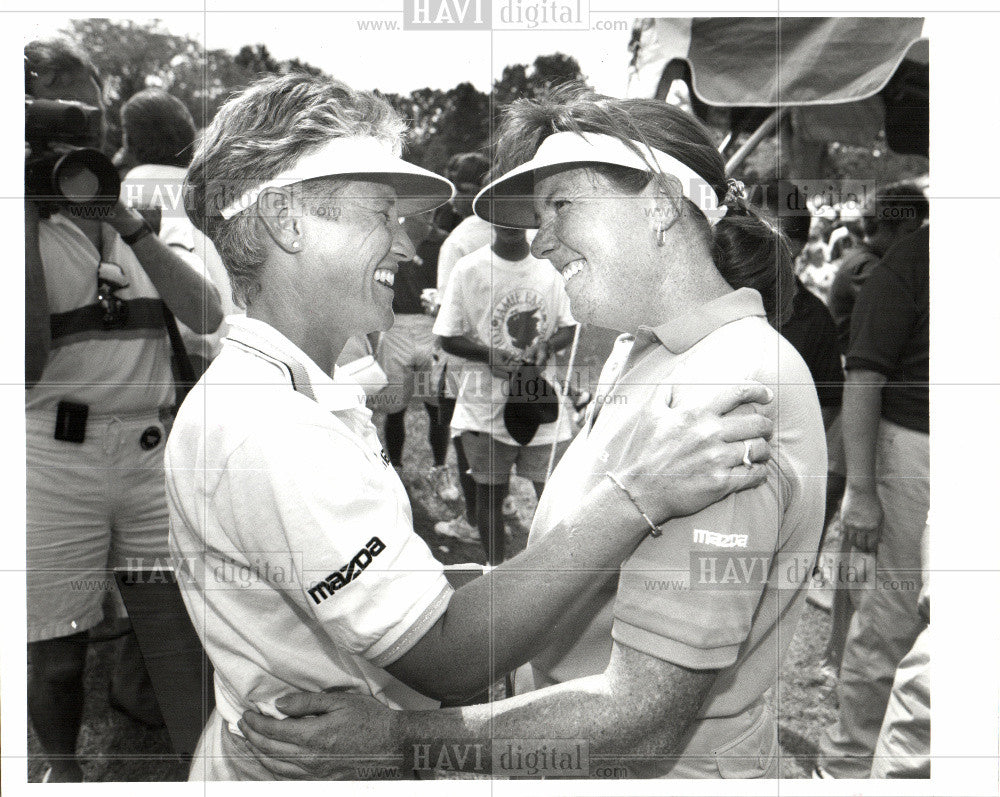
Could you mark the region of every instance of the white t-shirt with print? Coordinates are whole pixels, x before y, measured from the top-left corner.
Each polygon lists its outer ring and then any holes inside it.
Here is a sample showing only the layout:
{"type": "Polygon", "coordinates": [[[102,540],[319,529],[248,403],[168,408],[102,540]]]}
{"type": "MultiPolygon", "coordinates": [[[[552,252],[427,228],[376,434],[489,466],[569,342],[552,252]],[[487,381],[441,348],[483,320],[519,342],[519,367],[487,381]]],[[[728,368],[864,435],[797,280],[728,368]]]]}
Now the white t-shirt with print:
{"type": "MultiPolygon", "coordinates": [[[[479,343],[509,355],[519,355],[539,340],[548,338],[561,327],[575,325],[562,278],[547,261],[528,256],[519,261],[510,261],[497,256],[488,245],[460,259],[454,269],[447,285],[433,331],[443,337],[467,336],[479,343]]],[[[509,390],[505,380],[495,377],[486,364],[463,360],[456,406],[451,425],[453,431],[485,431],[501,442],[517,445],[504,426],[503,413],[509,390]]],[[[572,437],[572,410],[564,398],[559,422],[541,425],[529,444],[546,445],[572,437]]],[[[543,371],[544,378],[558,388],[556,369],[551,359],[543,371]]]]}
{"type": "Polygon", "coordinates": [[[492,225],[479,217],[472,215],[461,221],[443,242],[439,253],[437,271],[437,287],[440,293],[445,290],[454,267],[461,258],[481,248],[492,244],[492,225]]]}

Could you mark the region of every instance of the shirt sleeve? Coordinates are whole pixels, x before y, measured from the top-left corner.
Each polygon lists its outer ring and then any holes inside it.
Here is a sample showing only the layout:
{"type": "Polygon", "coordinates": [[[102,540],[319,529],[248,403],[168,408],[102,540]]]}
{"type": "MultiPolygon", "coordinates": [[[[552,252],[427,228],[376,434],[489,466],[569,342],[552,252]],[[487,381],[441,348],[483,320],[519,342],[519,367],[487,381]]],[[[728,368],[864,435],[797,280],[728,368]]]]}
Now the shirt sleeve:
{"type": "Polygon", "coordinates": [[[449,283],[451,276],[458,261],[464,254],[455,235],[451,235],[441,244],[437,265],[437,286],[439,291],[444,291],[449,283]]]}
{"type": "Polygon", "coordinates": [[[911,295],[895,272],[882,263],[872,270],[858,296],[851,322],[850,345],[846,365],[847,369],[867,369],[891,377],[896,370],[903,350],[912,335],[912,329],[917,317],[918,311],[911,295]]]}
{"type": "Polygon", "coordinates": [[[393,476],[380,472],[355,441],[328,429],[306,424],[282,428],[280,434],[257,434],[242,444],[227,461],[226,472],[229,488],[216,494],[227,506],[220,507],[219,516],[232,518],[232,529],[227,530],[238,551],[268,552],[268,556],[282,557],[295,575],[294,583],[275,584],[307,614],[311,614],[339,647],[384,667],[406,652],[444,614],[453,591],[424,541],[414,533],[407,508],[386,480],[393,476]]]}
{"type": "Polygon", "coordinates": [[[169,246],[177,247],[189,252],[195,252],[196,245],[193,226],[186,218],[182,220],[166,217],[162,220],[159,235],[160,239],[169,246]]]}
{"type": "Polygon", "coordinates": [[[441,305],[432,330],[434,334],[444,337],[453,337],[465,334],[471,330],[471,325],[467,324],[462,301],[463,290],[460,282],[461,268],[456,268],[451,274],[441,300],[441,305]]]}
{"type": "Polygon", "coordinates": [[[782,511],[781,495],[789,494],[777,464],[770,463],[767,481],[756,489],[735,493],[692,516],[672,520],[663,525],[661,537],[647,537],[622,567],[614,610],[612,633],[614,640],[664,661],[695,669],[719,669],[732,665],[750,631],[777,549],[782,511]]]}

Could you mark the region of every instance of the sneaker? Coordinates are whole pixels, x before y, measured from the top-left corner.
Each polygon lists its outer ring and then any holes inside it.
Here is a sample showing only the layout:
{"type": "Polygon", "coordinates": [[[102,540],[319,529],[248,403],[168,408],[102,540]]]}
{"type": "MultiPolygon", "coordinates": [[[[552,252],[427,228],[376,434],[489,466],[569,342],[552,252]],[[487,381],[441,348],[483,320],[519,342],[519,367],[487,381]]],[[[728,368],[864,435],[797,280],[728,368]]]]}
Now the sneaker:
{"type": "Polygon", "coordinates": [[[446,501],[456,501],[461,497],[461,493],[458,487],[452,482],[451,478],[450,471],[447,465],[440,465],[432,468],[430,472],[430,482],[433,489],[440,499],[446,501]]]}
{"type": "Polygon", "coordinates": [[[435,533],[442,536],[454,538],[464,542],[479,543],[480,539],[478,531],[467,522],[464,517],[458,517],[448,521],[442,521],[435,524],[434,529],[435,533]]]}

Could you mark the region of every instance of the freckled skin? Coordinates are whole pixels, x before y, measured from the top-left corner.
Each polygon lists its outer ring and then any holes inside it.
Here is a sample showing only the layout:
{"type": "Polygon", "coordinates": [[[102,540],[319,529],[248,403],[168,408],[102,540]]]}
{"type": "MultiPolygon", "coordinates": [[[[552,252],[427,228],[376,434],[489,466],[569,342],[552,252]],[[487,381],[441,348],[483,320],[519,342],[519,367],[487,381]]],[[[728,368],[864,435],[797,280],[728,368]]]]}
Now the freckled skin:
{"type": "Polygon", "coordinates": [[[666,276],[657,249],[653,219],[655,204],[651,193],[645,191],[637,196],[621,193],[601,175],[583,168],[571,168],[543,177],[536,184],[536,206],[542,225],[532,244],[534,257],[550,259],[559,269],[572,260],[583,258],[586,262],[583,271],[571,279],[566,287],[574,317],[582,321],[621,331],[633,331],[651,314],[647,308],[666,276]]]}

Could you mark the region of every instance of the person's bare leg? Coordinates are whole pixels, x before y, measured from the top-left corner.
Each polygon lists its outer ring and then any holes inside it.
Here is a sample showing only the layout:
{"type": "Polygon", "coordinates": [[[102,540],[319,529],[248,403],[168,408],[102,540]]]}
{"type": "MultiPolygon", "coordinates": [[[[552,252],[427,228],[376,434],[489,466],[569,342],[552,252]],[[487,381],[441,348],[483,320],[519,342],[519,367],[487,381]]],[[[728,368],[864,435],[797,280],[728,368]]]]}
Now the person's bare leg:
{"type": "Polygon", "coordinates": [[[476,484],[476,523],[487,558],[490,565],[498,565],[504,561],[505,549],[505,531],[502,504],[509,490],[509,482],[502,484],[476,484]]]}
{"type": "Polygon", "coordinates": [[[386,445],[386,451],[392,465],[398,469],[402,467],[403,461],[403,452],[405,441],[405,409],[398,412],[386,414],[384,430],[386,445]]]}
{"type": "Polygon", "coordinates": [[[82,782],[83,774],[76,756],[76,744],[80,729],[84,704],[84,672],[87,654],[88,638],[86,631],[69,636],[29,643],[28,648],[31,663],[27,685],[28,713],[36,734],[52,769],[49,782],[82,782]]]}
{"type": "Polygon", "coordinates": [[[450,430],[447,424],[443,425],[439,423],[438,407],[429,404],[425,404],[428,417],[428,442],[430,446],[435,467],[439,467],[445,464],[447,455],[448,443],[450,436],[450,430]]]}
{"type": "Polygon", "coordinates": [[[477,503],[478,499],[478,492],[477,485],[469,472],[469,463],[464,451],[464,447],[460,437],[453,437],[452,440],[455,451],[459,480],[465,502],[466,512],[466,517],[470,525],[478,525],[477,503]]]}

